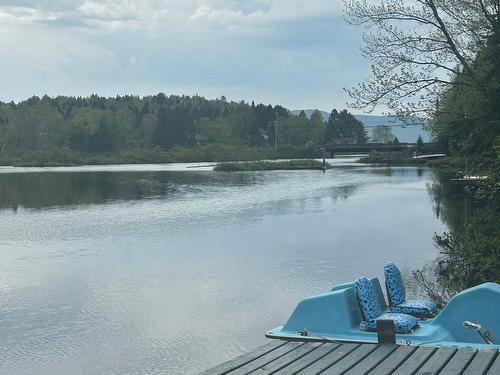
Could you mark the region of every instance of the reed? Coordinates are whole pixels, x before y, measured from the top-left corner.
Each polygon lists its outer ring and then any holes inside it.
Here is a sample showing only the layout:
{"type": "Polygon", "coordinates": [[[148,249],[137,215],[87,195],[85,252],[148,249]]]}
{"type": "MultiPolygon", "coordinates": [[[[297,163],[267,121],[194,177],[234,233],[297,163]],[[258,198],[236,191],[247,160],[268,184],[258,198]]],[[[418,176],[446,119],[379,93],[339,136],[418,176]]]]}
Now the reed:
{"type": "Polygon", "coordinates": [[[215,171],[231,172],[234,171],[251,171],[274,170],[323,170],[332,168],[332,165],[328,163],[324,163],[321,161],[313,159],[297,159],[293,160],[283,160],[277,161],[265,160],[245,162],[222,162],[217,164],[214,168],[215,171]]]}

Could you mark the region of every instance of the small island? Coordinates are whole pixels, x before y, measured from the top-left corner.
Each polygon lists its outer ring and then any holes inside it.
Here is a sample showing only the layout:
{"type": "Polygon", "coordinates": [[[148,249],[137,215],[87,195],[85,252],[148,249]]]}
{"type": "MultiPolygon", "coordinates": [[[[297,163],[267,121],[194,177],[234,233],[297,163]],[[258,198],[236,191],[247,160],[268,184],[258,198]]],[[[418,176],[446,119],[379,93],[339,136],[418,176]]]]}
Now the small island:
{"type": "Polygon", "coordinates": [[[331,164],[314,159],[297,159],[293,160],[284,160],[274,161],[268,160],[237,162],[222,162],[215,165],[214,171],[230,172],[237,171],[251,171],[274,170],[324,170],[333,168],[331,164]]]}

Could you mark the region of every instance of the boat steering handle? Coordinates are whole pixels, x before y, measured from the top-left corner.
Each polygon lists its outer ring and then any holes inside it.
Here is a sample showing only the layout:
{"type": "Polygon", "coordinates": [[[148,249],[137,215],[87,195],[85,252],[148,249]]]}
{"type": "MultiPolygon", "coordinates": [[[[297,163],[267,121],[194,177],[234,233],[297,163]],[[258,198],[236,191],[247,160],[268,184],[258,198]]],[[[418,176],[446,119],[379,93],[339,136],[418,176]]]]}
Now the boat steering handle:
{"type": "Polygon", "coordinates": [[[482,330],[482,326],[480,324],[469,321],[464,321],[463,324],[464,327],[471,329],[477,332],[481,337],[485,343],[490,344],[494,344],[494,342],[489,331],[485,330],[482,330]]]}
{"type": "Polygon", "coordinates": [[[464,327],[475,330],[475,331],[479,331],[481,329],[481,325],[470,321],[464,321],[463,324],[464,327]]]}

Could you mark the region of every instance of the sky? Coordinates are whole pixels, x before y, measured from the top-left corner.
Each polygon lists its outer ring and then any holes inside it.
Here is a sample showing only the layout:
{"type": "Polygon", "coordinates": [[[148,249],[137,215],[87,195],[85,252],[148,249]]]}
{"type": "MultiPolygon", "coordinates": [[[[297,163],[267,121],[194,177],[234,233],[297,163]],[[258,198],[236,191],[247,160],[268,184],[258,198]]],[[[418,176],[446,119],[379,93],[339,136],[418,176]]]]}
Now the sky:
{"type": "Polygon", "coordinates": [[[279,104],[291,109],[317,108],[328,111],[334,108],[345,108],[349,99],[343,88],[352,86],[368,75],[369,62],[363,59],[359,50],[362,30],[346,24],[343,18],[343,2],[339,0],[106,0],[99,1],[74,0],[0,0],[0,101],[23,100],[33,95],[89,95],[93,93],[106,96],[129,94],[142,96],[162,92],[169,94],[197,94],[210,98],[225,96],[230,100],[240,100],[279,104]]]}

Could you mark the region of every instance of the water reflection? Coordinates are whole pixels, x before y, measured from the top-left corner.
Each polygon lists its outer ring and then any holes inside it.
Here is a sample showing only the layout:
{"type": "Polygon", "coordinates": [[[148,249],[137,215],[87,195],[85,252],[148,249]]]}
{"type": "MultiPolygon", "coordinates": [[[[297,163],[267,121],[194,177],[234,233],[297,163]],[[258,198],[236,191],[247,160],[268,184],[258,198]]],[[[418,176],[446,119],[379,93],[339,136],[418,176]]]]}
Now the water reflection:
{"type": "Polygon", "coordinates": [[[456,176],[445,169],[436,169],[433,174],[427,185],[428,191],[433,203],[433,208],[436,215],[447,224],[450,229],[457,230],[462,230],[467,216],[467,212],[471,209],[470,205],[471,191],[465,186],[452,181],[456,176]]]}
{"type": "MultiPolygon", "coordinates": [[[[463,290],[484,282],[498,280],[498,257],[495,250],[498,227],[498,201],[494,200],[492,194],[488,200],[476,193],[479,188],[485,191],[494,191],[489,185],[481,186],[477,182],[457,181],[456,176],[445,170],[438,170],[427,184],[436,215],[447,224],[447,232],[437,232],[434,237],[435,245],[439,253],[439,258],[426,266],[424,270],[416,271],[416,280],[421,287],[443,300],[463,290]]],[[[488,180],[483,184],[489,184],[488,180]]]]}
{"type": "Polygon", "coordinates": [[[62,206],[97,204],[109,203],[115,201],[125,201],[147,199],[168,198],[172,195],[195,192],[207,185],[231,187],[255,185],[257,176],[250,174],[227,174],[223,175],[210,172],[96,172],[64,173],[52,172],[50,173],[24,173],[0,174],[0,209],[9,209],[16,210],[20,207],[34,209],[62,206]]]}
{"type": "MultiPolygon", "coordinates": [[[[24,168],[0,167],[0,209],[11,209],[16,212],[19,208],[36,209],[105,204],[150,199],[170,200],[178,196],[210,191],[216,187],[228,191],[232,188],[251,187],[259,184],[270,176],[279,178],[290,175],[285,172],[266,172],[266,177],[261,173],[213,173],[211,163],[192,163],[186,164],[139,165],[119,165],[41,168],[35,167],[24,168]]],[[[357,175],[364,174],[380,176],[395,176],[416,175],[421,178],[429,170],[405,167],[367,166],[356,163],[357,156],[347,155],[327,161],[334,165],[334,170],[328,172],[326,177],[342,178],[353,173],[357,175]]],[[[345,198],[356,190],[360,183],[349,185],[335,184],[331,195],[335,199],[340,195],[345,198]]],[[[314,188],[323,188],[321,184],[314,188]]]]}
{"type": "Polygon", "coordinates": [[[216,173],[209,171],[134,170],[130,171],[88,171],[84,173],[0,173],[0,254],[0,373],[27,374],[92,374],[113,373],[148,374],[195,373],[262,344],[266,330],[284,321],[299,299],[362,275],[381,277],[383,261],[390,259],[402,266],[418,264],[435,256],[431,235],[446,228],[435,216],[425,187],[432,177],[430,170],[349,166],[345,164],[324,173],[316,171],[281,171],[246,173],[216,173]]]}

